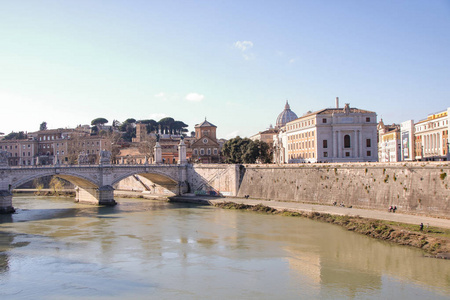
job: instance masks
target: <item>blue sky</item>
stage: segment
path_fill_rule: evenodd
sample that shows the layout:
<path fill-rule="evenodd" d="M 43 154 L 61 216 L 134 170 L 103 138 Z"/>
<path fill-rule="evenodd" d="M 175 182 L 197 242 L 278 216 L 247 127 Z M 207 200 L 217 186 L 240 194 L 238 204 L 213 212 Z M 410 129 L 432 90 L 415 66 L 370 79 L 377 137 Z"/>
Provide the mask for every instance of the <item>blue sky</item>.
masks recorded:
<path fill-rule="evenodd" d="M 0 95 L 1 105 L 0 132 L 36 131 L 42 121 L 47 121 L 49 128 L 68 127 L 85 124 L 98 117 L 123 121 L 128 118 L 158 120 L 167 115 L 193 126 L 206 118 L 218 127 L 218 137 L 249 136 L 274 124 L 287 99 L 293 111 L 300 116 L 306 112 L 334 106 L 335 97 L 339 96 L 341 105 L 348 102 L 353 107 L 375 111 L 387 123 L 399 123 L 409 119 L 418 120 L 450 106 L 450 1 L 399 1 L 319 1 L 149 1 L 93 1 L 25 1 L 0 1 Z"/>

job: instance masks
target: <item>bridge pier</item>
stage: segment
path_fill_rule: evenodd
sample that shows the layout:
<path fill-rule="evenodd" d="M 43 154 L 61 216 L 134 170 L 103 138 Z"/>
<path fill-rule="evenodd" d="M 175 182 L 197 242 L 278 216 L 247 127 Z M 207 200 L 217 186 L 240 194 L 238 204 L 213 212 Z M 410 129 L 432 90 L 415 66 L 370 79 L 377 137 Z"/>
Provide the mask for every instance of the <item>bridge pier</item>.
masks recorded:
<path fill-rule="evenodd" d="M 76 187 L 76 198 L 75 202 L 97 205 L 112 206 L 118 204 L 114 199 L 114 189 L 111 185 L 107 185 L 97 188 L 89 188 L 83 187 L 85 188 Z"/>
<path fill-rule="evenodd" d="M 0 190 L 0 214 L 7 214 L 14 213 L 15 211 L 14 207 L 12 205 L 12 194 L 10 191 L 6 190 Z"/>

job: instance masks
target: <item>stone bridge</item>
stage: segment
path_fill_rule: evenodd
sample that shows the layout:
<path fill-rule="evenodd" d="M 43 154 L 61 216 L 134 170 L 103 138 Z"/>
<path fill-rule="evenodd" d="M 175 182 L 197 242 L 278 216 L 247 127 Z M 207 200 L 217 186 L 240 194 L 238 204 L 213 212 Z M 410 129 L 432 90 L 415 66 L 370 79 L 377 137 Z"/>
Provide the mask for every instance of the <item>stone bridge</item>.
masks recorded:
<path fill-rule="evenodd" d="M 100 165 L 63 165 L 14 167 L 4 166 L 0 166 L 0 211 L 5 212 L 13 212 L 12 199 L 12 190 L 34 179 L 46 176 L 57 176 L 70 182 L 76 186 L 76 202 L 88 203 L 102 205 L 112 205 L 116 204 L 114 197 L 114 190 L 113 185 L 117 183 L 123 179 L 133 175 L 140 175 L 163 187 L 181 194 L 187 191 L 188 186 L 187 179 L 187 165 L 148 164 L 146 165 Z"/>

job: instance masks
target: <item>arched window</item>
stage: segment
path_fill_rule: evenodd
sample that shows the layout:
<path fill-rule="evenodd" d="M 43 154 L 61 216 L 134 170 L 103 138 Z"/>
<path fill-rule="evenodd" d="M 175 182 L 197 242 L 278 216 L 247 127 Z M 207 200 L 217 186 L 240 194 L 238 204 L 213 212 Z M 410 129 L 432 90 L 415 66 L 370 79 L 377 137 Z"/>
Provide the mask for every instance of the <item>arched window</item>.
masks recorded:
<path fill-rule="evenodd" d="M 351 146 L 350 137 L 349 135 L 345 135 L 344 138 L 344 148 L 350 148 Z"/>

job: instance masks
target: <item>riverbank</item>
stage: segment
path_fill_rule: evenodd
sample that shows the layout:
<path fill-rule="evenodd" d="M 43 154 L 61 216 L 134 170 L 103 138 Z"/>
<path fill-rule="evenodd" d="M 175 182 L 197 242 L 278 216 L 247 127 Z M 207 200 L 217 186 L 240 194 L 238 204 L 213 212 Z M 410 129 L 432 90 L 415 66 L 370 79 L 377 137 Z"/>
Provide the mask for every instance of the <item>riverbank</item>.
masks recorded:
<path fill-rule="evenodd" d="M 356 209 L 338 207 L 330 206 L 331 207 L 310 204 L 270 201 L 261 201 L 257 200 L 236 198 L 230 199 L 207 197 L 169 197 L 170 201 L 177 202 L 187 202 L 212 205 L 226 209 L 239 209 L 293 217 L 303 217 L 338 225 L 343 227 L 349 230 L 375 238 L 413 247 L 422 249 L 428 256 L 439 258 L 450 259 L 450 220 L 393 213 Z M 420 223 L 424 224 L 423 230 L 420 230 Z M 354 214 L 360 213 L 364 216 Z M 443 225 L 437 227 L 435 224 Z"/>
<path fill-rule="evenodd" d="M 54 196 L 71 197 L 75 197 L 76 192 L 72 189 L 64 189 L 58 190 L 50 189 L 46 189 L 42 188 L 44 189 L 14 189 L 13 192 L 15 194 L 32 194 L 36 196 Z"/>

